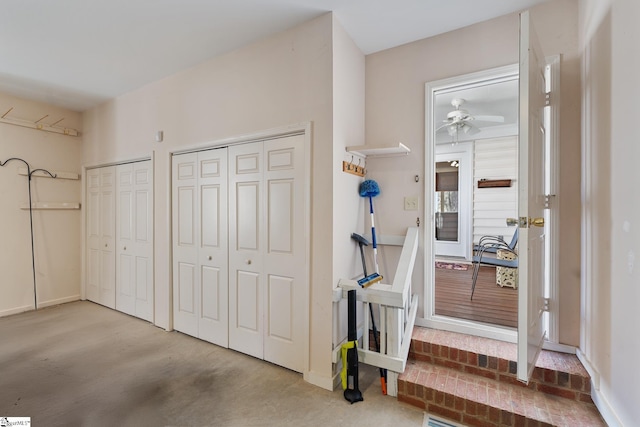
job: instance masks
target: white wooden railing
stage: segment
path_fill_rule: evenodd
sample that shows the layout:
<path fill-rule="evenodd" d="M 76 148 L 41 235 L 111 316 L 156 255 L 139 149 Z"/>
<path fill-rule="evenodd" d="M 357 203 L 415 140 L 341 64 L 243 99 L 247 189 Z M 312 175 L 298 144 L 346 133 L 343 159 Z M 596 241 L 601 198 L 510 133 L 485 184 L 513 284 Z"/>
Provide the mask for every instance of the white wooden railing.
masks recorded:
<path fill-rule="evenodd" d="M 398 264 L 392 284 L 378 283 L 362 289 L 355 280 L 340 279 L 338 285 L 342 290 L 342 298 L 347 299 L 347 291 L 356 289 L 358 300 L 364 302 L 364 322 L 362 338 L 362 344 L 358 349 L 359 362 L 385 369 L 387 369 L 387 393 L 391 396 L 397 396 L 397 376 L 404 371 L 407 361 L 413 328 L 417 312 L 418 302 L 417 296 L 411 294 L 411 279 L 418 247 L 418 227 L 409 227 L 405 236 Z M 368 304 L 378 304 L 380 308 L 380 320 L 379 324 L 380 342 L 380 352 L 370 351 L 369 338 L 370 320 Z M 392 238 L 379 237 L 378 244 L 383 245 L 397 245 Z M 334 362 L 337 362 L 337 353 L 334 352 Z"/>

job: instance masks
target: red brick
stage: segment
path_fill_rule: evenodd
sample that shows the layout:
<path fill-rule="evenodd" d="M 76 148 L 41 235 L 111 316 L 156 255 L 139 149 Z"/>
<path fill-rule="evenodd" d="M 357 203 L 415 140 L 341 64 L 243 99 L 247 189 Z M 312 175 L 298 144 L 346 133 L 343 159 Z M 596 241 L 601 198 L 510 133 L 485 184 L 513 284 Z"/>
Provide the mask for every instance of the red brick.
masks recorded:
<path fill-rule="evenodd" d="M 466 406 L 465 413 L 471 415 L 478 415 L 478 404 L 475 402 L 468 400 L 466 400 Z"/>
<path fill-rule="evenodd" d="M 539 391 L 549 394 L 574 400 L 576 399 L 576 392 L 571 390 L 554 387 L 542 384 L 538 384 L 537 389 Z"/>
<path fill-rule="evenodd" d="M 448 408 L 454 408 L 455 399 L 454 396 L 446 392 L 444 400 L 444 405 Z"/>
<path fill-rule="evenodd" d="M 513 414 L 507 411 L 501 411 L 500 420 L 501 425 L 508 426 L 514 426 L 514 418 Z"/>
<path fill-rule="evenodd" d="M 516 427 L 526 427 L 526 421 L 527 423 L 526 417 L 523 416 L 518 414 L 514 414 L 513 416 L 514 420 L 514 424 L 512 424 Z"/>
<path fill-rule="evenodd" d="M 434 397 L 433 402 L 438 405 L 444 405 L 445 398 L 445 394 L 443 392 L 436 390 L 434 390 Z"/>
<path fill-rule="evenodd" d="M 430 402 L 434 400 L 434 390 L 431 388 L 426 387 L 425 389 L 424 387 L 424 399 L 425 401 Z"/>
<path fill-rule="evenodd" d="M 492 370 L 497 370 L 498 368 L 498 360 L 496 357 L 490 356 L 488 358 L 488 368 Z"/>
<path fill-rule="evenodd" d="M 435 357 L 439 357 L 440 355 L 440 345 L 435 344 L 431 344 L 431 349 L 430 353 Z"/>
<path fill-rule="evenodd" d="M 467 355 L 467 363 L 470 365 L 478 367 L 478 356 L 477 354 L 472 352 L 468 352 Z"/>
<path fill-rule="evenodd" d="M 459 350 L 456 348 L 449 348 L 449 359 L 453 361 L 458 361 L 459 354 Z"/>
<path fill-rule="evenodd" d="M 406 403 L 424 410 L 426 409 L 426 405 L 425 402 L 417 399 L 405 396 L 402 396 L 398 395 L 398 401 Z"/>
<path fill-rule="evenodd" d="M 442 365 L 449 368 L 456 370 L 462 370 L 463 368 L 461 364 L 452 360 L 447 360 L 449 359 L 442 361 Z"/>
<path fill-rule="evenodd" d="M 459 350 L 458 353 L 458 361 L 464 364 L 468 363 L 468 352 L 464 350 Z"/>
<path fill-rule="evenodd" d="M 487 420 L 481 419 L 464 414 L 463 417 L 462 422 L 466 425 L 472 427 L 494 427 L 497 425 L 496 424 Z"/>
<path fill-rule="evenodd" d="M 417 384 L 415 388 L 415 395 L 417 398 L 424 399 L 424 387 L 422 386 L 423 385 Z"/>
<path fill-rule="evenodd" d="M 579 393 L 578 396 L 578 400 L 582 402 L 593 403 L 592 399 L 590 395 L 590 394 L 583 393 Z"/>
<path fill-rule="evenodd" d="M 415 396 L 416 394 L 416 387 L 415 383 L 407 383 L 406 386 L 405 391 L 406 389 L 406 395 L 411 396 Z"/>
<path fill-rule="evenodd" d="M 491 379 L 497 379 L 497 373 L 483 369 L 471 366 L 465 366 L 464 369 L 465 372 L 486 378 Z"/>
<path fill-rule="evenodd" d="M 576 375 L 570 375 L 570 385 L 571 389 L 578 391 L 584 391 L 584 378 L 580 376 Z"/>
<path fill-rule="evenodd" d="M 460 412 L 464 412 L 465 410 L 465 404 L 466 400 L 465 398 L 456 396 L 454 399 L 454 409 Z"/>
<path fill-rule="evenodd" d="M 462 414 L 453 410 L 446 408 L 442 407 L 438 405 L 428 404 L 426 410 L 430 413 L 442 416 L 451 420 L 455 421 L 460 422 L 462 418 Z"/>
<path fill-rule="evenodd" d="M 546 369 L 545 368 L 543 377 L 543 381 L 549 384 L 556 385 L 557 383 L 557 376 L 556 374 L 557 372 L 553 370 Z"/>
<path fill-rule="evenodd" d="M 498 371 L 502 373 L 507 373 L 509 368 L 509 364 L 507 360 L 505 359 L 498 359 Z"/>
<path fill-rule="evenodd" d="M 492 407 L 488 407 L 488 419 L 496 424 L 501 422 L 501 410 L 498 408 Z"/>

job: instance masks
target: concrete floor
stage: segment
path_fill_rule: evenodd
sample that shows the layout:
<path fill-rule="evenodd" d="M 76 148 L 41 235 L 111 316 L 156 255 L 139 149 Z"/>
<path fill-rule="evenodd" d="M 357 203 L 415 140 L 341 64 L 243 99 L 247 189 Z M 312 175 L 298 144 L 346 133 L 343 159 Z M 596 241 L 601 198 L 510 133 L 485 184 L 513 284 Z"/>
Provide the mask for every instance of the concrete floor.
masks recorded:
<path fill-rule="evenodd" d="M 365 401 L 351 405 L 342 397 L 342 390 L 330 392 L 304 382 L 299 374 L 254 358 L 175 332 L 167 332 L 145 322 L 89 302 L 75 302 L 0 319 L 0 416 L 16 416 L 31 417 L 32 425 L 63 426 L 278 426 L 285 425 L 308 426 L 422 426 L 424 414 L 418 409 L 381 395 L 377 369 L 360 365 L 360 386 Z"/>

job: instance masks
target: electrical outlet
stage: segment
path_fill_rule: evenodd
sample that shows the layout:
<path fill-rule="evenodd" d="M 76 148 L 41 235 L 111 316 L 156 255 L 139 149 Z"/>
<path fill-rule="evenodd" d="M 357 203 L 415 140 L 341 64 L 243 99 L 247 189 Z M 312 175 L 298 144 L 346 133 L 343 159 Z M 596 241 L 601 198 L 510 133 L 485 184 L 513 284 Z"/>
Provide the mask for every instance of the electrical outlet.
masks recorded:
<path fill-rule="evenodd" d="M 414 210 L 418 210 L 418 198 L 416 197 L 405 197 L 404 200 L 404 210 L 410 211 Z"/>

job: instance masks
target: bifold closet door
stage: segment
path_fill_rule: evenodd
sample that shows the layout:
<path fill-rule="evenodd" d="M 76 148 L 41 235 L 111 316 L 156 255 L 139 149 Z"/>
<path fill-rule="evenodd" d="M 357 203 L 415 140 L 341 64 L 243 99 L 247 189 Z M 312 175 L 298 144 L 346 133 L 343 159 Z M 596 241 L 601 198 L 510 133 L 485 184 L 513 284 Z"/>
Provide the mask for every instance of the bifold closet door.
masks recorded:
<path fill-rule="evenodd" d="M 174 329 L 205 340 L 221 346 L 228 347 L 228 265 L 227 174 L 227 149 L 223 148 L 173 156 L 172 163 L 173 255 L 173 295 Z"/>
<path fill-rule="evenodd" d="M 87 179 L 86 188 L 86 235 L 87 243 L 86 248 L 87 252 L 86 257 L 87 266 L 86 295 L 87 299 L 111 308 L 115 308 L 115 177 L 115 167 L 105 167 L 88 170 L 86 174 Z"/>
<path fill-rule="evenodd" d="M 153 176 L 152 161 L 139 162 L 120 165 L 116 167 L 117 184 L 116 188 L 117 196 L 117 209 L 116 234 L 117 238 L 116 259 L 116 309 L 125 313 L 149 321 L 153 321 L 154 298 L 153 279 Z"/>
<path fill-rule="evenodd" d="M 307 240 L 304 234 L 304 136 L 293 136 L 267 141 L 229 147 L 229 213 L 229 272 L 229 347 L 299 372 L 304 369 L 304 316 L 308 315 L 308 309 L 305 305 L 306 267 L 306 250 Z"/>

